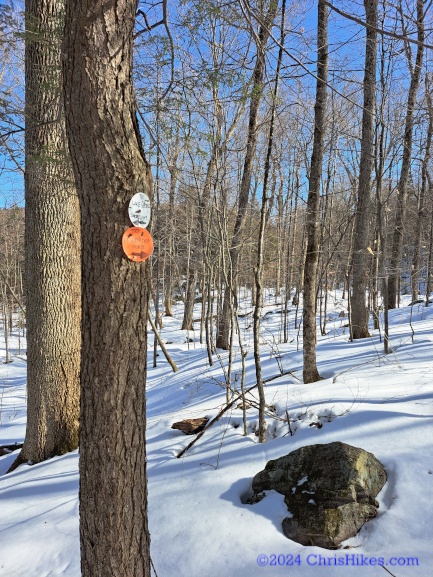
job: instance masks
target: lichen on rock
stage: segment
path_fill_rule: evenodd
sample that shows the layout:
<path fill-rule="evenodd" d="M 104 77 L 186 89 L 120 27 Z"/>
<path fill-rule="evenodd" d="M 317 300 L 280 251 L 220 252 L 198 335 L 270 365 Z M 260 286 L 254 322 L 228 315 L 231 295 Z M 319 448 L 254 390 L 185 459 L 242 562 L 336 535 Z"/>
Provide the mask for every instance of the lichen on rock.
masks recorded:
<path fill-rule="evenodd" d="M 264 470 L 255 475 L 252 485 L 254 494 L 248 502 L 252 504 L 261 500 L 264 491 L 273 489 L 284 495 L 287 508 L 293 516 L 283 520 L 283 532 L 289 538 L 304 545 L 315 545 L 331 549 L 337 548 L 341 542 L 355 535 L 365 522 L 375 517 L 377 513 L 378 504 L 375 498 L 386 482 L 386 473 L 382 465 L 374 455 L 362 449 L 339 442 L 326 444 L 305 446 L 278 459 L 269 461 Z"/>

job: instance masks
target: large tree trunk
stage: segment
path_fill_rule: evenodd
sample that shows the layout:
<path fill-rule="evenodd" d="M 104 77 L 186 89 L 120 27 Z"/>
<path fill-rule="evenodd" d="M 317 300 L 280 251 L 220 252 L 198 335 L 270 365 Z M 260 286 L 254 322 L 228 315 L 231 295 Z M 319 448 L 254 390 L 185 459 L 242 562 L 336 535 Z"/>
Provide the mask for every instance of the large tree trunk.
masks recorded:
<path fill-rule="evenodd" d="M 320 236 L 319 231 L 319 217 L 320 183 L 322 168 L 324 140 L 326 103 L 327 97 L 328 55 L 328 9 L 324 0 L 318 0 L 318 33 L 317 37 L 318 59 L 316 97 L 313 150 L 311 164 L 307 205 L 307 250 L 305 259 L 303 297 L 303 375 L 304 383 L 309 383 L 317 381 L 321 378 L 318 372 L 316 362 L 316 283 Z"/>
<path fill-rule="evenodd" d="M 129 227 L 128 202 L 136 192 L 143 192 L 152 198 L 150 169 L 143 152 L 136 118 L 132 78 L 132 47 L 137 0 L 118 0 L 108 3 L 102 0 L 67 0 L 64 48 L 64 92 L 69 143 L 81 206 L 83 294 L 80 443 L 80 532 L 82 577 L 150 577 L 150 541 L 147 522 L 146 427 L 146 372 L 149 265 L 128 260 L 122 250 L 122 235 Z"/>
<path fill-rule="evenodd" d="M 238 208 L 230 250 L 230 267 L 228 271 L 228 285 L 225 289 L 222 313 L 218 327 L 216 346 L 225 350 L 229 349 L 229 340 L 231 311 L 230 307 L 232 296 L 237 294 L 237 284 L 238 262 L 242 246 L 242 240 L 247 211 L 252 172 L 257 147 L 258 127 L 258 116 L 263 89 L 263 80 L 266 62 L 265 60 L 266 48 L 277 10 L 278 2 L 271 1 L 265 20 L 265 25 L 261 27 L 258 35 L 256 63 L 254 68 L 249 117 L 249 123 L 245 158 L 239 194 Z"/>
<path fill-rule="evenodd" d="M 27 0 L 25 6 L 27 31 L 25 53 L 26 93 L 25 113 L 26 119 L 25 146 L 26 154 L 25 189 L 26 316 L 27 328 L 27 380 L 28 400 L 26 436 L 22 452 L 14 465 L 30 460 L 35 463 L 75 449 L 78 445 L 81 297 L 79 207 L 65 145 L 63 102 L 59 95 L 61 64 L 61 37 L 63 26 L 62 3 L 54 0 Z"/>
<path fill-rule="evenodd" d="M 416 98 L 420 81 L 424 47 L 424 4 L 423 0 L 417 0 L 417 37 L 419 43 L 416 56 L 415 65 L 412 70 L 412 64 L 410 56 L 410 51 L 407 43 L 406 50 L 408 53 L 408 64 L 411 71 L 411 79 L 408 96 L 405 127 L 403 156 L 399 182 L 397 186 L 398 196 L 397 212 L 396 217 L 393 240 L 391 262 L 391 274 L 389 275 L 388 290 L 388 307 L 392 309 L 396 308 L 397 304 L 398 280 L 400 275 L 403 247 L 404 219 L 405 219 L 407 198 L 408 194 L 407 185 L 410 169 L 412 151 L 413 129 Z"/>
<path fill-rule="evenodd" d="M 366 291 L 368 283 L 368 266 L 369 254 L 367 250 L 369 238 L 370 216 L 371 179 L 374 157 L 374 122 L 376 106 L 376 71 L 377 49 L 377 6 L 378 0 L 364 0 L 367 24 L 364 83 L 364 96 L 362 124 L 361 150 L 358 195 L 355 214 L 352 266 L 353 276 L 352 318 L 352 332 L 354 340 L 369 337 L 368 324 L 369 313 L 366 304 Z"/>

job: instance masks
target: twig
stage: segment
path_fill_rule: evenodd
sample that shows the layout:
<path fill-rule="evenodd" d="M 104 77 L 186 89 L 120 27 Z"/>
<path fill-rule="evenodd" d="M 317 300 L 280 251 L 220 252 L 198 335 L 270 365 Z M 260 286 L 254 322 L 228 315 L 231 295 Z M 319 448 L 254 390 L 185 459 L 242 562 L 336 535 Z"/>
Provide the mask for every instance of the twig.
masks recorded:
<path fill-rule="evenodd" d="M 5 139 L 2 137 L 1 139 L 6 149 L 9 153 L 12 159 L 16 165 L 19 170 L 24 174 L 25 172 L 24 168 L 20 165 L 18 161 L 12 151 L 9 147 Z"/>
<path fill-rule="evenodd" d="M 143 27 L 143 29 L 134 35 L 134 40 L 138 37 L 144 33 L 149 32 L 160 25 L 164 25 L 167 35 L 169 42 L 170 51 L 171 59 L 171 76 L 170 81 L 168 86 L 159 100 L 159 104 L 162 102 L 170 91 L 174 82 L 175 70 L 174 64 L 175 60 L 175 56 L 174 43 L 173 39 L 168 22 L 167 4 L 167 0 L 162 0 L 163 10 L 163 16 L 162 20 L 151 25 L 150 24 L 145 13 L 141 10 L 137 10 L 136 16 L 140 15 L 145 19 L 146 28 Z"/>
<path fill-rule="evenodd" d="M 406 42 L 410 42 L 426 48 L 433 49 L 433 46 L 419 41 L 411 38 L 406 35 L 402 35 L 386 30 L 382 28 L 375 27 L 365 22 L 358 18 L 343 11 L 339 9 L 329 2 L 325 0 L 325 4 L 329 7 L 334 11 L 345 18 L 355 22 L 382 35 L 385 35 L 399 40 L 403 40 Z"/>
<path fill-rule="evenodd" d="M 379 355 L 368 361 L 363 362 L 348 368 L 342 371 L 333 377 L 333 383 L 335 383 L 338 377 L 347 372 L 353 370 L 351 369 L 357 368 L 361 366 L 375 362 L 381 359 L 381 358 L 385 358 L 388 356 L 385 354 L 381 355 Z M 393 352 L 398 349 L 401 345 L 397 347 L 393 348 Z"/>
<path fill-rule="evenodd" d="M 384 569 L 388 572 L 388 573 L 394 577 L 397 577 L 387 569 L 384 565 L 379 565 Z"/>
<path fill-rule="evenodd" d="M 154 322 L 151 316 L 150 311 L 148 311 L 148 318 L 158 342 L 159 345 L 167 361 L 170 365 L 174 373 L 178 371 L 178 369 L 174 361 L 172 360 L 165 347 L 158 332 Z"/>
<path fill-rule="evenodd" d="M 290 420 L 289 415 L 287 411 L 287 410 L 285 411 L 288 425 L 290 433 L 290 434 L 292 437 L 294 433 L 293 432 L 291 428 Z"/>
<path fill-rule="evenodd" d="M 155 577 L 158 577 L 158 575 L 155 568 L 152 558 L 150 556 L 150 559 L 151 565 L 155 574 Z"/>
<path fill-rule="evenodd" d="M 21 301 L 16 295 L 9 284 L 7 280 L 5 275 L 1 269 L 0 268 L 0 273 L 2 276 L 7 287 L 15 300 L 23 313 L 25 316 L 25 310 L 24 306 Z"/>

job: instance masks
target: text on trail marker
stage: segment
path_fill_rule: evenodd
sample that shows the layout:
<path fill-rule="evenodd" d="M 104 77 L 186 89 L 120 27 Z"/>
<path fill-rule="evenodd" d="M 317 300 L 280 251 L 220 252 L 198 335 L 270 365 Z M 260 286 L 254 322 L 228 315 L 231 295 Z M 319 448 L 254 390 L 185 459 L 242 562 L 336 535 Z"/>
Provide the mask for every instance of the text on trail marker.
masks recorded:
<path fill-rule="evenodd" d="M 132 224 L 136 227 L 146 228 L 149 223 L 151 214 L 150 201 L 147 195 L 143 193 L 136 193 L 131 199 L 129 203 L 128 213 Z"/>
<path fill-rule="evenodd" d="M 135 262 L 140 262 L 145 260 L 153 253 L 153 240 L 150 234 L 146 229 L 139 227 L 131 227 L 123 233 L 122 242 L 122 246 L 126 256 L 131 260 Z"/>

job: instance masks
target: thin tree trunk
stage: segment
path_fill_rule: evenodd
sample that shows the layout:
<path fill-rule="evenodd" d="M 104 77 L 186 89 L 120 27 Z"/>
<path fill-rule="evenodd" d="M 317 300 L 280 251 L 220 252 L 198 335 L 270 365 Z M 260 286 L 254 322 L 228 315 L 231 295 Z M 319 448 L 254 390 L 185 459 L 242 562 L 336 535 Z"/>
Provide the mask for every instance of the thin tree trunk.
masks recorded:
<path fill-rule="evenodd" d="M 245 353 L 243 347 L 240 327 L 239 322 L 238 311 L 237 306 L 235 303 L 234 315 L 239 341 L 239 347 L 241 355 L 241 364 L 242 368 L 241 375 L 241 388 L 242 402 L 243 422 L 244 436 L 247 436 L 248 432 L 247 428 L 246 409 L 245 385 L 246 371 L 245 359 L 247 354 L 247 350 Z"/>
<path fill-rule="evenodd" d="M 352 309 L 352 334 L 354 340 L 369 337 L 368 323 L 369 315 L 366 305 L 366 292 L 368 284 L 368 266 L 369 254 L 367 250 L 369 239 L 370 213 L 371 179 L 374 157 L 374 125 L 376 105 L 376 71 L 377 49 L 377 8 L 378 0 L 364 0 L 367 27 L 366 38 L 364 89 L 360 166 L 358 196 L 356 206 L 352 260 L 353 282 Z"/>
<path fill-rule="evenodd" d="M 173 156 L 169 167 L 170 177 L 169 202 L 169 213 L 168 218 L 169 234 L 168 245 L 169 257 L 168 276 L 166 283 L 164 297 L 164 302 L 165 316 L 173 317 L 172 305 L 173 289 L 173 261 L 175 258 L 175 247 L 174 234 L 175 226 L 174 219 L 175 215 L 174 206 L 176 185 L 180 169 L 178 165 L 179 153 L 179 126 L 177 126 L 175 143 Z"/>
<path fill-rule="evenodd" d="M 412 268 L 411 273 L 411 280 L 412 302 L 415 302 L 418 298 L 418 283 L 420 264 L 420 255 L 421 235 L 424 212 L 424 203 L 427 187 L 427 172 L 430 159 L 430 152 L 433 130 L 433 110 L 429 79 L 428 74 L 426 74 L 425 81 L 425 90 L 429 119 L 426 141 L 424 149 L 424 156 L 422 164 L 422 169 L 421 188 L 419 197 L 418 212 L 418 216 L 416 224 L 414 246 L 414 251 Z"/>
<path fill-rule="evenodd" d="M 281 37 L 272 104 L 272 108 L 267 149 L 267 153 L 265 163 L 260 224 L 257 253 L 257 263 L 254 269 L 256 288 L 256 300 L 253 317 L 253 330 L 255 369 L 259 395 L 259 442 L 263 444 L 266 440 L 266 427 L 265 412 L 266 404 L 262 376 L 260 354 L 260 316 L 262 303 L 263 283 L 263 268 L 266 219 L 270 199 L 268 196 L 268 186 L 271 158 L 273 146 L 274 130 L 276 111 L 276 104 L 278 96 L 279 81 L 284 43 L 284 33 L 285 11 L 286 0 L 283 0 L 282 5 Z"/>
<path fill-rule="evenodd" d="M 3 326 L 4 330 L 5 350 L 5 362 L 7 365 L 10 361 L 9 356 L 9 350 L 8 327 L 8 317 L 6 293 L 6 287 L 3 287 L 2 296 L 2 306 Z"/>
<path fill-rule="evenodd" d="M 184 315 L 181 330 L 193 330 L 193 320 L 194 304 L 196 293 L 196 287 L 197 281 L 195 265 L 190 267 L 189 275 L 186 292 L 185 301 Z"/>
<path fill-rule="evenodd" d="M 379 252 L 381 248 L 380 243 L 380 234 L 378 229 L 376 229 L 375 236 L 375 247 L 376 251 L 374 256 L 373 267 L 374 267 L 373 274 L 373 302 L 372 306 L 374 323 L 374 330 L 378 330 L 380 327 L 379 302 L 379 270 L 380 256 Z"/>
<path fill-rule="evenodd" d="M 317 369 L 316 360 L 316 277 L 320 242 L 319 223 L 320 182 L 322 169 L 327 92 L 328 60 L 328 10 L 325 0 L 318 0 L 318 20 L 317 47 L 318 51 L 317 76 L 313 149 L 309 179 L 309 188 L 307 204 L 307 233 L 308 237 L 304 271 L 303 304 L 303 377 L 304 383 L 311 383 L 321 379 Z"/>
<path fill-rule="evenodd" d="M 278 2 L 271 1 L 265 20 L 265 25 L 260 27 L 258 37 L 256 62 L 254 71 L 250 107 L 248 132 L 246 150 L 241 184 L 240 186 L 238 208 L 230 251 L 229 285 L 231 286 L 233 293 L 226 289 L 224 296 L 223 307 L 219 325 L 216 346 L 225 350 L 229 348 L 230 305 L 229 301 L 237 291 L 238 262 L 242 246 L 242 239 L 247 210 L 253 165 L 256 152 L 258 132 L 258 117 L 263 88 L 263 82 L 266 60 L 265 62 L 266 47 L 276 14 Z"/>
<path fill-rule="evenodd" d="M 381 291 L 384 311 L 384 352 L 388 355 L 388 274 L 386 265 L 387 249 L 386 220 L 386 214 L 384 208 L 383 193 L 382 189 L 384 172 L 385 156 L 385 131 L 386 127 L 384 119 L 384 114 L 386 102 L 387 87 L 387 81 L 385 73 L 385 64 L 388 59 L 388 55 L 382 37 L 381 48 L 380 68 L 381 98 L 379 117 L 377 129 L 375 160 L 376 186 L 376 198 L 378 241 L 376 249 L 378 252 L 378 276 L 381 280 L 381 284 L 378 280 L 378 287 Z M 392 162 L 390 168 L 390 175 L 392 171 Z"/>
<path fill-rule="evenodd" d="M 349 244 L 347 260 L 344 275 L 345 273 L 345 279 L 342 298 L 344 301 L 345 295 L 345 291 L 349 292 L 350 288 L 350 277 L 351 263 L 353 243 L 354 226 L 355 222 L 353 218 L 352 222 L 350 235 L 349 240 Z"/>
<path fill-rule="evenodd" d="M 391 262 L 391 273 L 389 277 L 388 288 L 388 306 L 392 309 L 396 308 L 397 304 L 398 280 L 400 276 L 403 246 L 404 221 L 405 217 L 408 192 L 407 187 L 411 162 L 414 118 L 416 98 L 420 81 L 424 48 L 424 0 L 417 0 L 417 34 L 418 44 L 415 65 L 412 71 L 412 64 L 410 58 L 410 51 L 407 44 L 405 49 L 409 52 L 408 57 L 408 64 L 411 71 L 411 79 L 408 96 L 404 138 L 403 143 L 403 156 L 399 182 L 397 186 L 398 192 L 396 218 L 393 239 Z"/>
<path fill-rule="evenodd" d="M 428 307 L 431 288 L 432 267 L 433 259 L 433 210 L 431 214 L 430 232 L 429 247 L 428 252 L 426 277 L 426 299 L 425 306 Z M 432 199 L 433 195 L 433 183 L 430 177 L 428 172 L 427 177 L 429 183 L 430 199 Z"/>
<path fill-rule="evenodd" d="M 207 294 L 206 303 L 207 301 L 205 324 L 206 344 L 207 352 L 208 356 L 209 366 L 213 366 L 212 353 L 213 353 L 212 340 L 212 329 L 213 307 L 212 284 L 213 278 L 213 273 L 212 268 L 210 268 L 207 286 Z"/>
<path fill-rule="evenodd" d="M 293 213 L 292 210 L 293 196 L 291 200 L 289 224 L 287 239 L 287 252 L 286 275 L 284 310 L 283 312 L 284 316 L 283 342 L 288 343 L 289 324 L 288 319 L 288 307 L 291 294 L 291 289 L 293 274 L 294 244 L 296 236 L 297 216 L 297 202 L 298 198 L 296 193 L 294 211 Z"/>
<path fill-rule="evenodd" d="M 283 191 L 283 181 L 281 181 L 278 194 L 277 201 L 278 207 L 277 226 L 276 269 L 276 291 L 275 295 L 276 299 L 280 297 L 281 285 L 282 256 L 283 236 L 283 222 L 285 205 Z"/>
<path fill-rule="evenodd" d="M 294 208 L 294 212 L 290 214 L 290 225 L 288 237 L 286 273 L 286 289 L 284 315 L 284 342 L 288 342 L 288 306 L 291 294 L 291 290 L 293 282 L 293 275 L 295 256 L 296 233 L 297 229 L 298 211 L 299 181 L 298 174 L 296 172 L 296 188 Z M 303 249 L 304 244 L 302 241 L 301 248 Z M 296 319 L 295 321 L 295 331 L 296 329 Z"/>

